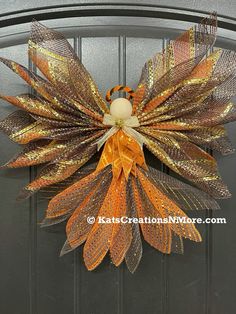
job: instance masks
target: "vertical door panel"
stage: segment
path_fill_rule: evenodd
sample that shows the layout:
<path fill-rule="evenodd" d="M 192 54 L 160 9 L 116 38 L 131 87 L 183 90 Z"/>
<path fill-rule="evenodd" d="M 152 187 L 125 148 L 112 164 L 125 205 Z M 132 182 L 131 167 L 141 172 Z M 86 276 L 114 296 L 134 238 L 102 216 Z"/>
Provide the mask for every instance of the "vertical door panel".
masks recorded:
<path fill-rule="evenodd" d="M 1 250 L 0 265 L 1 280 L 0 291 L 1 298 L 0 307 L 0 312 L 6 314 L 14 313 L 17 307 L 19 314 L 24 314 L 29 313 L 29 201 L 24 202 L 16 201 L 17 195 L 20 191 L 29 181 L 29 169 L 20 169 L 16 171 L 13 169 L 6 170 L 1 168 L 0 177 L 0 252 Z M 8 95 L 14 95 L 27 92 L 27 87 L 24 82 L 6 67 L 0 64 L 0 93 Z M 1 166 L 14 156 L 19 150 L 18 145 L 10 141 L 5 134 L 0 133 L 0 146 L 1 148 L 0 159 Z M 19 62 L 27 66 L 28 61 L 26 53 L 27 49 L 26 45 L 22 45 L 1 49 L 1 56 L 9 59 L 14 58 Z M 15 110 L 12 106 L 1 100 L 0 103 L 0 113 L 1 119 Z"/>
<path fill-rule="evenodd" d="M 236 213 L 235 209 L 236 201 L 236 153 L 223 157 L 219 154 L 216 155 L 219 163 L 219 168 L 222 175 L 229 188 L 232 195 L 231 199 L 220 201 L 221 211 L 214 212 L 212 216 L 226 218 L 226 224 L 214 224 L 212 227 L 213 231 L 212 236 L 212 267 L 210 275 L 210 285 L 211 293 L 210 297 L 212 313 L 217 314 L 235 312 L 235 297 L 236 275 L 236 248 L 235 235 Z M 236 140 L 235 136 L 236 132 L 236 124 L 232 123 L 227 126 L 228 133 L 234 148 L 236 148 Z"/>

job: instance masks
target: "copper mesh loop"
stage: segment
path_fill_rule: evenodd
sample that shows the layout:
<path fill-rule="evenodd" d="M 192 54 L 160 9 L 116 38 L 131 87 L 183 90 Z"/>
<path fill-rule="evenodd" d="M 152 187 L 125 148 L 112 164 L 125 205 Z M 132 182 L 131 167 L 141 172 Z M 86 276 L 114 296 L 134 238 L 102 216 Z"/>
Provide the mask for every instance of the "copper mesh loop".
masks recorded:
<path fill-rule="evenodd" d="M 13 136 L 11 135 L 18 132 L 22 130 L 21 129 L 26 127 L 30 125 L 34 121 L 31 116 L 27 113 L 19 110 L 12 113 L 6 118 L 1 121 L 0 122 L 0 130 L 2 131 L 9 136 Z"/>
<path fill-rule="evenodd" d="M 144 173 L 153 184 L 160 190 L 177 204 L 181 209 L 185 211 L 192 210 L 219 209 L 220 208 L 217 202 L 208 194 L 196 188 L 182 182 L 154 168 L 150 167 L 148 172 L 140 168 L 140 171 Z"/>
<path fill-rule="evenodd" d="M 132 239 L 128 250 L 125 256 L 125 261 L 128 268 L 131 273 L 134 273 L 138 266 L 141 260 L 143 251 L 142 246 L 141 232 L 139 224 L 132 223 L 131 225 Z M 131 186 L 131 177 L 128 183 L 126 188 L 127 200 L 127 216 L 130 218 L 138 218 L 138 214 L 134 201 L 133 203 L 133 198 Z"/>
<path fill-rule="evenodd" d="M 52 83 L 58 92 L 66 98 L 70 100 L 76 108 L 86 107 L 87 111 L 99 115 L 107 111 L 107 108 L 105 103 L 98 91 L 97 87 L 95 83 L 76 55 L 73 49 L 63 35 L 53 30 L 47 28 L 36 21 L 32 23 L 31 36 L 29 43 L 29 55 L 33 61 L 41 71 Z"/>
<path fill-rule="evenodd" d="M 100 224 L 96 223 L 92 226 L 86 222 L 90 215 L 94 217 L 100 216 L 120 218 L 125 216 L 141 218 L 150 217 L 160 218 L 175 217 L 187 217 L 182 210 L 213 208 L 218 209 L 219 207 L 215 200 L 208 195 L 163 173 L 152 168 L 148 171 L 138 168 L 137 179 L 133 176 L 126 182 L 124 175 L 117 180 L 112 179 L 111 167 L 106 167 L 100 172 L 92 172 L 53 198 L 49 204 L 46 219 L 51 223 L 61 218 L 70 216 L 67 225 L 67 240 L 62 250 L 62 254 L 68 253 L 85 241 L 84 256 L 86 265 L 90 270 L 96 268 L 109 250 L 114 264 L 118 266 L 125 258 L 129 271 L 134 272 L 140 261 L 142 254 L 142 248 L 139 224 Z M 187 224 L 171 225 L 158 223 L 156 224 L 141 224 L 141 229 L 145 239 L 153 246 L 162 252 L 168 253 L 172 252 L 183 253 L 182 237 L 197 241 L 202 239 L 193 224 Z M 97 245 L 93 246 L 96 241 Z"/>
<path fill-rule="evenodd" d="M 215 198 L 227 198 L 231 195 L 227 187 L 222 180 L 218 171 L 216 160 L 214 158 L 198 147 L 190 142 L 179 141 L 178 144 L 171 139 L 167 137 L 166 139 L 160 138 L 160 140 L 157 140 L 148 136 L 148 139 L 146 143 L 147 148 L 158 158 L 174 171 L 187 179 L 192 182 L 201 189 L 205 191 Z M 176 144 L 175 146 L 172 144 Z"/>
<path fill-rule="evenodd" d="M 170 43 L 170 45 L 161 53 L 156 54 L 153 58 L 147 61 L 143 68 L 142 73 L 138 87 L 135 93 L 137 101 L 134 101 L 135 111 L 140 112 L 141 113 L 147 103 L 152 99 L 158 95 L 160 96 L 163 91 L 175 86 L 188 76 L 215 42 L 217 23 L 217 19 L 215 15 L 212 16 L 203 20 L 200 24 L 184 33 L 178 38 Z"/>

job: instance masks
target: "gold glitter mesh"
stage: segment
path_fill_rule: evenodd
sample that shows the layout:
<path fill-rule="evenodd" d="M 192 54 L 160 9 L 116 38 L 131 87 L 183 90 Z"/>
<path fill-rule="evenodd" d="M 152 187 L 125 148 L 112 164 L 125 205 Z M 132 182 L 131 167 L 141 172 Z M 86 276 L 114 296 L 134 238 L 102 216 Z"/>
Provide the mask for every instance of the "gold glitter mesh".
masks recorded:
<path fill-rule="evenodd" d="M 28 126 L 34 121 L 30 115 L 26 112 L 22 111 L 19 110 L 12 113 L 7 117 L 1 121 L 0 122 L 0 130 L 6 134 L 10 137 L 12 136 L 12 134 L 19 132 L 19 131 Z"/>
<path fill-rule="evenodd" d="M 138 96 L 138 100 L 133 102 L 138 113 L 142 112 L 148 102 L 154 97 L 162 93 L 162 91 L 166 90 L 176 85 L 186 78 L 200 61 L 215 41 L 216 25 L 216 16 L 213 15 L 210 19 L 205 19 L 193 29 L 188 31 L 172 42 L 162 54 L 157 54 L 144 65 L 141 76 L 139 86 L 136 92 Z M 140 100 L 139 96 L 143 86 L 145 91 Z"/>
<path fill-rule="evenodd" d="M 49 29 L 37 22 L 33 22 L 32 25 L 31 37 L 29 41 L 29 55 L 39 68 L 44 75 L 52 82 L 56 89 L 61 91 L 67 98 L 75 101 L 75 106 L 77 107 L 84 106 L 93 112 L 100 114 L 108 111 L 106 104 L 100 95 L 96 86 L 91 77 L 79 60 L 74 51 L 62 34 Z"/>
<path fill-rule="evenodd" d="M 174 171 L 192 182 L 197 186 L 211 195 L 216 198 L 226 198 L 230 197 L 230 193 L 221 178 L 218 171 L 216 160 L 203 150 L 192 143 L 182 141 L 175 143 L 172 138 L 165 137 L 157 140 L 148 136 L 146 144 L 147 148 L 158 158 Z"/>
<path fill-rule="evenodd" d="M 131 242 L 128 250 L 125 256 L 125 261 L 128 268 L 131 273 L 134 273 L 138 266 L 141 260 L 142 256 L 142 250 L 143 252 L 142 245 L 141 232 L 139 224 L 133 223 L 131 225 Z M 127 202 L 127 217 L 132 218 L 138 218 L 138 213 L 135 204 L 135 202 L 133 202 L 133 199 L 130 178 L 126 188 Z"/>
<path fill-rule="evenodd" d="M 198 189 L 182 182 L 156 169 L 149 167 L 149 171 L 145 171 L 140 167 L 140 171 L 161 191 L 176 203 L 181 209 L 185 211 L 192 210 L 215 209 L 219 209 L 219 206 L 217 202 L 205 192 Z"/>
<path fill-rule="evenodd" d="M 113 224 L 109 223 L 110 224 L 99 224 L 97 218 L 92 228 L 87 237 L 84 248 L 83 255 L 86 267 L 90 270 L 95 269 L 101 262 L 109 250 L 112 237 L 113 229 Z M 113 180 L 108 190 L 104 200 L 98 212 L 99 216 L 108 218 L 112 219 L 116 210 L 119 200 L 120 184 L 121 178 L 119 181 Z"/>
<path fill-rule="evenodd" d="M 87 217 L 92 216 L 97 217 L 98 210 L 104 200 L 106 194 L 112 178 L 111 168 L 105 169 L 99 172 L 93 172 L 72 185 L 54 197 L 50 202 L 46 213 L 46 217 L 43 223 L 47 225 L 49 220 L 51 225 L 60 218 L 66 217 L 65 219 L 69 218 L 67 226 L 67 240 L 61 254 L 64 254 L 78 246 L 85 241 L 92 227 L 92 225 L 87 224 Z"/>

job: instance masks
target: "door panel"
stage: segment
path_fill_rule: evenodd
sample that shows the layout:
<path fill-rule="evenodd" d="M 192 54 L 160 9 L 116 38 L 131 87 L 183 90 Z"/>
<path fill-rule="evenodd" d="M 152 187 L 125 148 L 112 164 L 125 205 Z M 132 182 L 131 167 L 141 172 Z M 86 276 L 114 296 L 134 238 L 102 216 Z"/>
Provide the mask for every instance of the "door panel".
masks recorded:
<path fill-rule="evenodd" d="M 0 211 L 0 217 L 1 225 L 0 229 L 1 243 L 1 256 L 0 261 L 1 275 L 0 296 L 1 294 L 0 313 L 10 313 L 9 309 L 18 308 L 20 313 L 24 313 L 28 311 L 29 297 L 28 283 L 29 277 L 29 202 L 17 202 L 16 197 L 22 186 L 28 182 L 29 178 L 29 169 L 20 169 L 16 172 L 11 170 L 1 170 L 0 189 L 1 196 Z M 0 85 L 5 94 L 9 94 L 13 92 L 20 93 L 27 91 L 27 87 L 22 84 L 6 67 L 1 66 Z M 6 137 L 1 134 L 0 141 L 1 152 L 0 157 L 0 161 L 1 165 L 13 156 L 20 150 L 17 146 L 9 141 Z M 26 49 L 26 45 L 8 47 L 1 51 L 1 56 L 8 58 L 13 58 L 17 54 L 17 59 L 23 64 L 27 66 L 28 60 L 25 54 Z M 0 112 L 2 117 L 6 116 L 15 109 L 5 103 L 1 102 Z"/>

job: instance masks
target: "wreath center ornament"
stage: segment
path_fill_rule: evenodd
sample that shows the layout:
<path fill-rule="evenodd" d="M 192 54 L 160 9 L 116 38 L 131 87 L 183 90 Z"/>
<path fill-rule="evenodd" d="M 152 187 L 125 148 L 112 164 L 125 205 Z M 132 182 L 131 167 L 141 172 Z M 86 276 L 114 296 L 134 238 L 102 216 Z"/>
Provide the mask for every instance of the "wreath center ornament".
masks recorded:
<path fill-rule="evenodd" d="M 100 170 L 111 164 L 114 178 L 118 179 L 123 170 L 126 180 L 128 179 L 130 172 L 136 176 L 136 164 L 146 169 L 147 169 L 143 152 L 143 143 L 145 142 L 145 138 L 138 132 L 134 128 L 141 126 L 136 115 L 132 115 L 133 110 L 130 100 L 134 94 L 130 88 L 126 86 L 117 86 L 108 91 L 106 97 L 107 101 L 111 103 L 110 108 L 110 114 L 105 114 L 103 120 L 103 124 L 111 127 L 98 142 L 98 151 L 105 142 L 105 146 L 98 165 L 97 170 Z M 130 94 L 129 99 L 125 98 L 117 98 L 111 102 L 110 95 L 116 90 L 125 90 Z"/>
<path fill-rule="evenodd" d="M 134 93 L 131 88 L 126 86 L 122 86 L 118 85 L 113 88 L 107 92 L 106 96 L 106 100 L 110 103 L 110 114 L 105 113 L 103 119 L 103 124 L 107 126 L 111 126 L 111 127 L 98 142 L 98 151 L 104 143 L 120 129 L 129 136 L 136 140 L 138 144 L 142 147 L 145 141 L 145 137 L 138 132 L 134 129 L 140 126 L 140 124 L 137 116 L 132 115 L 133 110 L 132 105 L 130 101 L 133 97 Z M 112 101 L 110 97 L 114 91 L 119 91 L 121 90 L 127 91 L 129 94 L 128 100 L 127 98 L 117 98 Z"/>
<path fill-rule="evenodd" d="M 110 106 L 110 113 L 112 117 L 113 117 L 119 121 L 126 120 L 130 118 L 132 114 L 132 105 L 130 101 L 128 99 L 124 98 L 115 98 L 117 99 L 113 100 Z"/>

